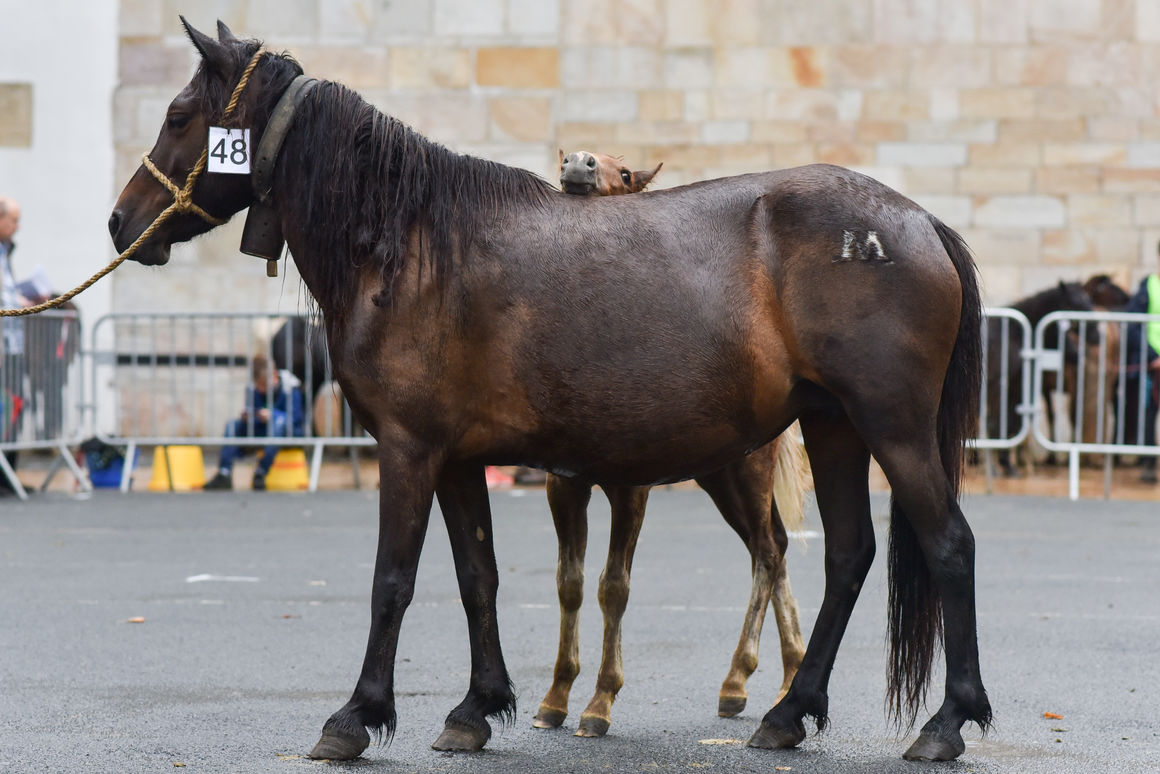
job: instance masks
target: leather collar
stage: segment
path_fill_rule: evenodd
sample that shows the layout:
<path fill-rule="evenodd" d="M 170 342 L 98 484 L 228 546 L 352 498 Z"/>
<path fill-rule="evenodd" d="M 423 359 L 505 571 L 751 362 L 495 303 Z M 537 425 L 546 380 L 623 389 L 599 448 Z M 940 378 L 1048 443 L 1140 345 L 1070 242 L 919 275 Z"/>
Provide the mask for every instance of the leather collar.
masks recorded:
<path fill-rule="evenodd" d="M 253 159 L 251 174 L 252 189 L 256 200 L 264 204 L 268 202 L 272 188 L 274 167 L 298 106 L 316 84 L 317 80 L 300 74 L 291 83 L 284 92 L 275 106 Z"/>

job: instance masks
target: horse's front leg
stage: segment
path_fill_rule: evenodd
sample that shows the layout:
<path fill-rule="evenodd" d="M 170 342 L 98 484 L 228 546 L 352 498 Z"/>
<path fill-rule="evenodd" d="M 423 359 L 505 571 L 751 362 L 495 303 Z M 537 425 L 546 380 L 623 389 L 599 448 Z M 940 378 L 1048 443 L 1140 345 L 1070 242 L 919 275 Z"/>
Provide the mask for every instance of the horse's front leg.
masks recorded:
<path fill-rule="evenodd" d="M 370 743 L 370 731 L 389 740 L 393 734 L 396 720 L 393 689 L 394 665 L 402 617 L 413 596 L 415 576 L 429 517 L 434 487 L 436 463 L 430 459 L 405 459 L 396 453 L 397 445 L 381 443 L 380 448 L 380 518 L 377 550 L 371 598 L 371 625 L 363 666 L 351 699 L 326 722 L 320 739 L 308 756 L 315 759 L 349 760 L 357 757 Z"/>
<path fill-rule="evenodd" d="M 580 669 L 578 641 L 578 627 L 579 613 L 583 598 L 584 566 L 587 538 L 587 506 L 590 500 L 592 486 L 590 482 L 548 475 L 546 493 L 558 539 L 557 591 L 560 608 L 560 628 L 559 643 L 552 684 L 541 703 L 532 725 L 537 728 L 558 728 L 567 716 L 570 690 Z"/>
<path fill-rule="evenodd" d="M 515 719 L 516 701 L 500 647 L 496 605 L 498 574 L 495 557 L 490 508 L 483 464 L 454 463 L 446 466 L 439 479 L 436 492 L 448 531 L 462 600 L 467 618 L 471 653 L 471 674 L 469 688 L 465 698 L 447 717 L 444 730 L 432 746 L 435 750 L 476 751 L 482 749 L 492 733 L 487 716 L 498 716 L 505 725 Z"/>
<path fill-rule="evenodd" d="M 596 691 L 582 715 L 576 736 L 587 737 L 599 737 L 605 735 L 611 723 L 611 707 L 624 681 L 621 651 L 621 625 L 628 601 L 631 567 L 638 536 L 643 522 L 650 487 L 604 487 L 610 501 L 612 514 L 609 550 L 606 565 L 600 579 L 598 596 L 604 619 L 602 658 L 597 679 Z"/>

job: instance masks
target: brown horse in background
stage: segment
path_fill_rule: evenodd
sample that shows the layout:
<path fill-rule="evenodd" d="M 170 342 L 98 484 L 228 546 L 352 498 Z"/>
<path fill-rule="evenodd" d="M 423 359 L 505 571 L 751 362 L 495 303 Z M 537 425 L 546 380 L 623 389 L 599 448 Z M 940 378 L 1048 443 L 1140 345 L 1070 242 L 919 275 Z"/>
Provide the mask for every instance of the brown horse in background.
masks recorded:
<path fill-rule="evenodd" d="M 790 430 L 736 463 L 694 480 L 710 495 L 728 524 L 738 533 L 750 552 L 753 582 L 740 639 L 719 695 L 718 713 L 729 718 L 743 711 L 747 700 L 746 682 L 757 667 L 759 641 L 767 608 L 772 600 L 779 633 L 784 675 L 778 699 L 787 692 L 804 655 L 797 604 L 791 592 L 785 561 L 788 529 L 801 527 L 804 492 L 808 486 L 808 467 L 795 423 Z M 552 685 L 542 701 L 532 725 L 539 728 L 558 728 L 567 716 L 569 693 L 580 668 L 578 640 L 579 611 L 583 600 L 584 562 L 587 539 L 587 506 L 594 481 L 548 475 L 547 494 L 559 544 L 557 583 L 561 614 L 559 646 Z M 606 564 L 600 579 L 598 598 L 604 619 L 602 656 L 595 693 L 582 714 L 576 736 L 603 737 L 611 723 L 611 707 L 624 680 L 621 652 L 621 624 L 628 600 L 633 552 L 642 526 L 650 487 L 604 486 L 611 508 L 611 536 Z M 559 152 L 561 189 L 576 195 L 617 195 L 641 192 L 653 179 L 661 165 L 650 171 L 632 171 L 616 157 L 583 151 L 566 154 Z"/>
<path fill-rule="evenodd" d="M 939 642 L 947 655 L 944 699 L 905 756 L 947 760 L 964 752 L 963 723 L 989 724 L 991 710 L 980 675 L 976 629 L 973 535 L 957 503 L 965 443 L 974 433 L 981 376 L 981 305 L 974 262 L 958 235 L 912 201 L 862 174 L 824 165 L 739 176 L 630 196 L 567 196 L 526 171 L 450 152 L 380 112 L 340 84 L 322 81 L 295 104 L 268 188 L 255 192 L 246 176 L 218 174 L 195 179 L 191 198 L 214 220 L 225 219 L 259 201 L 276 217 L 304 281 L 323 312 L 335 375 L 359 420 L 378 441 L 381 517 L 364 664 L 350 700 L 327 721 L 312 757 L 350 760 L 395 725 L 394 669 L 402 617 L 410 601 L 433 498 L 438 497 L 452 547 L 472 652 L 467 696 L 448 716 L 436 749 L 480 750 L 491 735 L 488 717 L 513 718 L 516 700 L 502 654 L 495 606 L 498 581 L 484 466 L 523 464 L 602 485 L 641 486 L 702 476 L 737 461 L 800 420 L 825 534 L 826 590 L 804 658 L 787 694 L 765 715 L 749 744 L 791 748 L 806 739 L 805 718 L 827 725 L 829 676 L 848 620 L 876 551 L 867 477 L 871 453 L 891 483 L 888 700 L 896 714 L 912 722 L 921 707 Z M 230 125 L 248 127 L 259 146 L 280 98 L 302 73 L 297 63 L 219 28 L 217 41 L 186 26 L 202 60 L 192 80 L 172 101 L 149 159 L 166 186 L 144 164 L 126 185 L 109 220 L 114 246 L 123 251 L 144 233 L 205 154 L 208 127 L 220 124 L 233 91 L 240 91 Z M 132 257 L 145 265 L 165 264 L 173 243 L 192 239 L 214 224 L 186 210 L 152 229 Z"/>

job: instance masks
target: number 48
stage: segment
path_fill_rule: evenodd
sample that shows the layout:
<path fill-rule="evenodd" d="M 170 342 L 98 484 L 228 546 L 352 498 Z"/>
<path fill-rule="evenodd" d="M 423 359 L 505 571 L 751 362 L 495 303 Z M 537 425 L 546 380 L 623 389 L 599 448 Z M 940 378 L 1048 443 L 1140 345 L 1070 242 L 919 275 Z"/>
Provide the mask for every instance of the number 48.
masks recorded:
<path fill-rule="evenodd" d="M 247 145 L 244 138 L 237 138 L 232 140 L 228 156 L 230 164 L 237 166 L 245 164 L 248 158 L 247 151 Z M 223 164 L 227 163 L 226 138 L 221 138 L 209 154 Z"/>

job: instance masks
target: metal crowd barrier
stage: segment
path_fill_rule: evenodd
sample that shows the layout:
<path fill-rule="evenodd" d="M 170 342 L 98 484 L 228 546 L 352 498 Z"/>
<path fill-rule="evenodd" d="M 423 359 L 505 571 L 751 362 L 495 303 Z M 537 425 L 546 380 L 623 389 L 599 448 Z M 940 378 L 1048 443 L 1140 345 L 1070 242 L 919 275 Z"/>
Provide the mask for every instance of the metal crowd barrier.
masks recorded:
<path fill-rule="evenodd" d="M 987 490 L 991 492 L 994 475 L 993 451 L 1009 454 L 1029 437 L 1037 407 L 1031 391 L 1032 379 L 1032 328 L 1026 316 L 1012 308 L 997 307 L 985 309 L 982 327 L 982 351 L 984 367 L 980 396 L 978 432 L 973 444 L 982 454 Z"/>
<path fill-rule="evenodd" d="M 127 491 L 139 447 L 184 445 L 265 447 L 270 446 L 300 447 L 311 454 L 309 490 L 316 492 L 325 446 L 347 447 L 355 464 L 355 446 L 373 446 L 376 442 L 357 426 L 331 375 L 324 333 L 304 318 L 260 313 L 114 313 L 101 318 L 92 326 L 93 412 L 99 423 L 95 436 L 107 444 L 125 448 L 120 490 Z M 238 437 L 226 435 L 226 424 L 242 415 L 255 357 L 262 353 L 274 369 L 292 372 L 292 377 L 283 376 L 284 387 L 298 386 L 304 394 L 305 435 L 295 436 L 288 422 L 283 435 L 256 435 L 254 416 L 245 420 L 248 434 Z"/>
<path fill-rule="evenodd" d="M 79 317 L 75 311 L 47 311 L 27 317 L 0 320 L 0 479 L 4 479 L 21 499 L 27 499 L 27 495 L 6 455 L 24 451 L 50 449 L 57 453 L 42 489 L 47 487 L 53 476 L 62 468 L 67 468 L 86 492 L 90 487 L 88 479 L 70 452 L 69 446 L 78 444 L 82 427 L 83 370 L 79 358 L 82 333 Z"/>
<path fill-rule="evenodd" d="M 1160 322 L 1159 316 L 1110 312 L 1055 312 L 1046 316 L 1036 327 L 1033 394 L 1041 394 L 1046 376 L 1055 376 L 1055 394 L 1068 397 L 1068 428 L 1045 432 L 1036 424 L 1034 437 L 1046 450 L 1067 453 L 1069 462 L 1069 497 L 1074 500 L 1079 496 L 1080 454 L 1104 455 L 1104 497 L 1110 496 L 1113 460 L 1116 455 L 1160 456 L 1160 447 L 1155 444 L 1155 414 L 1151 418 L 1154 427 L 1146 431 L 1149 404 L 1156 405 L 1160 373 L 1154 372 L 1147 376 L 1147 324 Z M 1154 443 L 1144 443 L 1150 434 Z"/>

